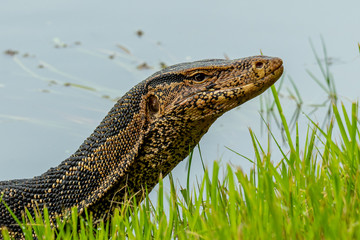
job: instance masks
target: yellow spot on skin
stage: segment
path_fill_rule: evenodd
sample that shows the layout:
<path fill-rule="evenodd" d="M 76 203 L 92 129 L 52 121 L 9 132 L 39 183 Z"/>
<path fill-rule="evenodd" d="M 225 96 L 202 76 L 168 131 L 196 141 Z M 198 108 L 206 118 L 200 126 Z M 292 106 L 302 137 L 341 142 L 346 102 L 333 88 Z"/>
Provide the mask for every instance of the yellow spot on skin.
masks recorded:
<path fill-rule="evenodd" d="M 207 103 L 202 99 L 199 99 L 196 101 L 196 105 L 199 106 L 203 106 Z"/>

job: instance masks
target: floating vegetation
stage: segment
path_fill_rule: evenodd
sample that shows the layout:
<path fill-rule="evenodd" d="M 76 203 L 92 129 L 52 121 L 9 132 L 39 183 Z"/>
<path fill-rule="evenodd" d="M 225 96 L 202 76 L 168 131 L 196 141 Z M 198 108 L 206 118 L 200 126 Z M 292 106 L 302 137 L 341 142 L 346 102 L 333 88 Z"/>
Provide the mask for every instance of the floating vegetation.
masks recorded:
<path fill-rule="evenodd" d="M 152 69 L 151 68 L 146 62 L 145 62 L 141 64 L 136 67 L 138 70 Z"/>
<path fill-rule="evenodd" d="M 14 56 L 18 54 L 19 52 L 16 50 L 9 49 L 5 51 L 4 52 L 5 55 Z"/>
<path fill-rule="evenodd" d="M 54 47 L 57 48 L 65 48 L 69 46 L 58 38 L 56 37 L 57 38 L 53 38 Z"/>
<path fill-rule="evenodd" d="M 101 97 L 105 99 L 110 99 L 112 98 L 108 95 L 102 95 Z"/>
<path fill-rule="evenodd" d="M 119 48 L 127 54 L 130 55 L 132 55 L 129 49 L 120 44 L 116 44 L 116 48 L 117 46 Z"/>
<path fill-rule="evenodd" d="M 80 88 L 86 90 L 92 91 L 96 91 L 96 89 L 91 87 L 79 84 L 72 83 L 66 82 L 68 83 L 64 83 L 64 86 L 69 87 L 73 87 Z"/>
<path fill-rule="evenodd" d="M 144 34 L 145 33 L 141 30 L 137 30 L 136 33 L 136 34 L 138 37 L 142 37 Z"/>
<path fill-rule="evenodd" d="M 163 69 L 169 66 L 165 63 L 163 62 L 158 63 L 160 64 L 160 68 Z"/>

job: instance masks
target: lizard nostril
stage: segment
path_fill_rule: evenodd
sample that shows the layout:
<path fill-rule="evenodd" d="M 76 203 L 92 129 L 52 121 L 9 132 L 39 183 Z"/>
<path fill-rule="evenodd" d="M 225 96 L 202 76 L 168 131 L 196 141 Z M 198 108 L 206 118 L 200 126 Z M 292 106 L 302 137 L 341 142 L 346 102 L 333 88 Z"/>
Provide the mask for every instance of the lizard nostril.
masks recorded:
<path fill-rule="evenodd" d="M 263 62 L 257 62 L 256 61 L 255 66 L 257 69 L 261 69 L 263 66 L 264 65 Z"/>

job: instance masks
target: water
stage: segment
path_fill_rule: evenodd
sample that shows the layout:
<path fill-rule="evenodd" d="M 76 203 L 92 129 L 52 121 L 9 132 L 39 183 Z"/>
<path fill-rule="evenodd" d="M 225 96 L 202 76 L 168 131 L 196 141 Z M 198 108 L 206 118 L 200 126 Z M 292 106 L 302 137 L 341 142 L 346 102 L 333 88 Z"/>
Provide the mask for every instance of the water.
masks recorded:
<path fill-rule="evenodd" d="M 359 1 L 244 1 L 180 1 L 176 2 L 160 1 L 109 1 L 101 3 L 97 1 L 47 1 L 33 0 L 30 5 L 27 1 L 2 1 L 0 12 L 0 51 L 16 50 L 18 55 L 0 54 L 0 180 L 33 177 L 58 164 L 72 153 L 93 130 L 114 104 L 111 99 L 119 97 L 134 85 L 159 69 L 161 61 L 169 65 L 181 62 L 210 58 L 236 58 L 260 54 L 281 57 L 286 65 L 284 95 L 289 84 L 289 75 L 295 81 L 306 104 L 318 103 L 326 100 L 326 95 L 306 73 L 306 68 L 321 78 L 309 41 L 313 41 L 316 50 L 321 54 L 320 35 L 325 40 L 329 57 L 332 61 L 331 69 L 340 95 L 345 102 L 358 99 L 360 68 L 359 50 L 357 45 L 360 40 L 360 30 Z M 254 154 L 248 130 L 250 126 L 260 138 L 259 97 L 226 114 L 218 120 L 204 137 L 200 144 L 206 165 L 211 167 L 213 160 L 221 160 L 223 166 L 228 162 L 247 171 L 252 165 L 226 148 L 231 148 L 253 159 Z M 186 160 L 173 170 L 174 178 L 184 186 Z M 201 177 L 202 169 L 199 157 L 196 153 L 191 175 Z M 294 103 L 284 100 L 284 104 L 288 112 L 294 111 Z M 137 69 L 143 63 L 147 64 L 151 69 Z M 144 34 L 140 37 L 136 33 L 139 29 Z"/>

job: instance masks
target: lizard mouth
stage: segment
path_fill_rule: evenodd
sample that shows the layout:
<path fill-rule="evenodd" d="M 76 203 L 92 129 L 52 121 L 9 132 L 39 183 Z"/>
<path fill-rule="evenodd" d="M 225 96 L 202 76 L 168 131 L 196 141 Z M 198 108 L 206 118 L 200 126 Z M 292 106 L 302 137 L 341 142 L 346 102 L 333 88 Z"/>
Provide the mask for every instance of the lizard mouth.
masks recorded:
<path fill-rule="evenodd" d="M 259 95 L 269 88 L 271 86 L 280 78 L 282 74 L 284 69 L 282 65 L 279 66 L 279 67 L 265 76 L 261 79 L 255 81 L 242 86 L 240 86 L 230 89 L 224 90 L 224 92 L 228 91 L 229 92 L 236 92 L 239 94 L 235 94 L 233 95 L 238 95 L 233 97 L 238 100 L 237 103 L 239 105 Z"/>
<path fill-rule="evenodd" d="M 246 84 L 231 87 L 227 87 L 223 89 L 212 90 L 204 91 L 193 93 L 189 95 L 184 99 L 178 102 L 177 105 L 185 105 L 191 102 L 195 101 L 199 101 L 203 102 L 207 97 L 210 98 L 213 96 L 214 101 L 209 101 L 208 105 L 215 105 L 219 104 L 222 105 L 226 102 L 235 102 L 232 100 L 236 99 L 234 108 L 235 107 L 257 96 L 262 93 L 277 81 L 281 76 L 283 72 L 284 68 L 282 64 L 262 78 Z M 226 111 L 230 109 L 224 110 Z"/>
<path fill-rule="evenodd" d="M 282 74 L 284 69 L 283 65 L 280 65 L 280 66 L 272 71 L 262 78 L 246 84 L 245 85 L 241 85 L 227 90 L 239 89 L 250 90 L 250 89 L 256 92 L 256 95 L 251 95 L 254 97 L 260 94 L 272 85 L 280 78 Z"/>

